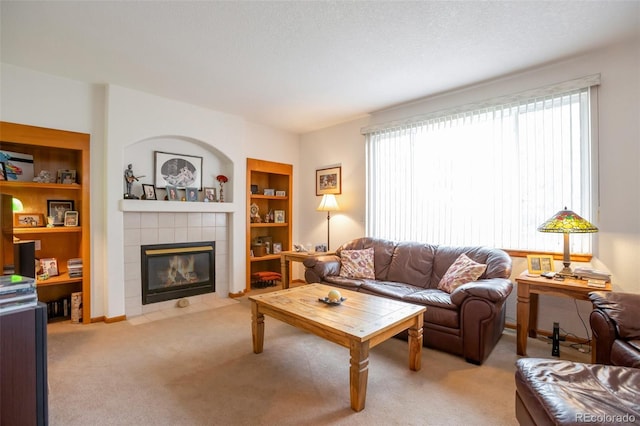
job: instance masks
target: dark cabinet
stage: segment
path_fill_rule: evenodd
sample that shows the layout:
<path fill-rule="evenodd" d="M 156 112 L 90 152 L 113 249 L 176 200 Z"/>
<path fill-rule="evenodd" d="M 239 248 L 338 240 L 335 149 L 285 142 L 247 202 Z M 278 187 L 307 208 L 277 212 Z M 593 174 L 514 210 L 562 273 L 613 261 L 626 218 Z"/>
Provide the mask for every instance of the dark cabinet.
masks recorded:
<path fill-rule="evenodd" d="M 0 425 L 48 425 L 47 360 L 47 309 L 43 302 L 34 307 L 0 314 Z"/>

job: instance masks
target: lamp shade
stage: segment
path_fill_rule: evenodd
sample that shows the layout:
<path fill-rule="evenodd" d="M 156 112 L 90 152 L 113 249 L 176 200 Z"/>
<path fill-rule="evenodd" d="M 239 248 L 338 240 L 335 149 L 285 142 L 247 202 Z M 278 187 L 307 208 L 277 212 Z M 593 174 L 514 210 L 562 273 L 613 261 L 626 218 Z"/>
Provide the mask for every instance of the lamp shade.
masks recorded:
<path fill-rule="evenodd" d="M 20 199 L 13 197 L 12 198 L 12 208 L 13 212 L 22 212 L 24 209 L 22 201 Z"/>
<path fill-rule="evenodd" d="M 565 208 L 557 213 L 537 228 L 537 230 L 541 232 L 558 233 L 593 233 L 598 232 L 598 228 L 577 214 L 565 207 Z"/>
<path fill-rule="evenodd" d="M 319 211 L 337 211 L 340 209 L 339 208 L 335 195 L 331 194 L 324 194 L 320 203 L 316 210 Z"/>

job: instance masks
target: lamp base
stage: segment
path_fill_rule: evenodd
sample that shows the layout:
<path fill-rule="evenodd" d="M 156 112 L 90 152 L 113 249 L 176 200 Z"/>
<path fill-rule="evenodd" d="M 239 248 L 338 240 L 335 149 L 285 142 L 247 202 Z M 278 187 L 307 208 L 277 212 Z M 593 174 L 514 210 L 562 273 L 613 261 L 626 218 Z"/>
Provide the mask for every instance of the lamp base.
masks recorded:
<path fill-rule="evenodd" d="M 557 275 L 566 278 L 575 278 L 576 276 L 572 270 L 569 266 L 565 266 L 562 270 L 555 274 Z"/>

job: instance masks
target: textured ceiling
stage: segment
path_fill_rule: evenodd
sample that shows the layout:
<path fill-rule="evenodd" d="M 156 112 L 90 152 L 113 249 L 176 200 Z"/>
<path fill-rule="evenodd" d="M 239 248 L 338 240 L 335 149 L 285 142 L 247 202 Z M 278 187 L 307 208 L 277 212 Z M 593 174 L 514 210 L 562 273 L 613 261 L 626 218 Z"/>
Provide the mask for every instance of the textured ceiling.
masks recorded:
<path fill-rule="evenodd" d="M 435 1 L 410 2 L 354 1 L 223 2 L 205 1 L 72 1 L 0 1 L 1 60 L 5 63 L 91 83 L 110 83 L 241 116 L 249 120 L 298 133 L 311 131 L 355 118 L 380 109 L 572 56 L 627 38 L 640 32 L 640 2 L 560 1 L 539 2 Z"/>

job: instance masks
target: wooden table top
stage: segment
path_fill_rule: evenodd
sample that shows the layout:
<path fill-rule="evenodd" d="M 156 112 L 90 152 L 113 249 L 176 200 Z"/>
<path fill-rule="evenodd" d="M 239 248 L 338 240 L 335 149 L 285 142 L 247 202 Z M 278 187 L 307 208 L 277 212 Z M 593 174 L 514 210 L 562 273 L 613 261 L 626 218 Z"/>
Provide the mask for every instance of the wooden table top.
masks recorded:
<path fill-rule="evenodd" d="M 276 313 L 285 313 L 288 317 L 298 318 L 302 322 L 312 323 L 320 328 L 344 335 L 360 341 L 367 341 L 400 323 L 425 312 L 426 307 L 342 289 L 337 289 L 347 299 L 339 305 L 329 305 L 318 299 L 326 297 L 329 291 L 337 288 L 322 284 L 309 284 L 302 286 L 248 297 L 260 305 L 260 310 L 267 314 L 271 311 Z"/>

